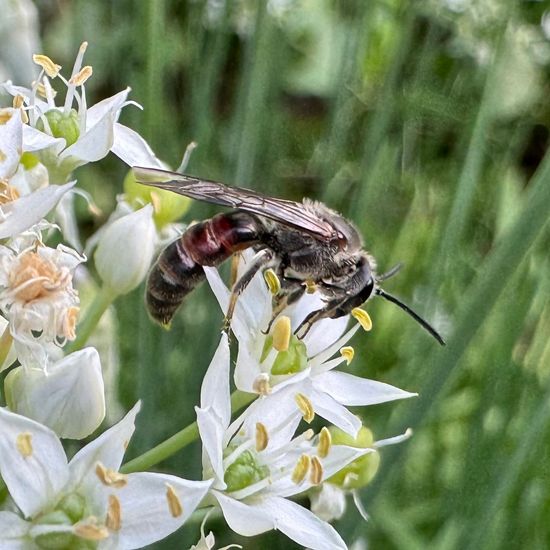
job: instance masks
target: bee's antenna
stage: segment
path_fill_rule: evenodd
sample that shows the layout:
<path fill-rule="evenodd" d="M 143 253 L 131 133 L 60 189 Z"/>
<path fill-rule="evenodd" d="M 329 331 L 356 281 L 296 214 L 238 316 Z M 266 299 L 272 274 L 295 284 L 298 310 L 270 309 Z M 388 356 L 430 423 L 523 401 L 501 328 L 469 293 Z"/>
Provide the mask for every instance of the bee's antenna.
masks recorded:
<path fill-rule="evenodd" d="M 388 271 L 380 275 L 376 276 L 376 281 L 378 282 L 386 280 L 391 277 L 392 277 L 400 271 L 403 266 L 403 262 L 400 262 L 397 264 Z"/>
<path fill-rule="evenodd" d="M 445 345 L 445 342 L 439 333 L 426 321 L 422 318 L 416 313 L 408 306 L 402 302 L 397 298 L 387 293 L 380 288 L 376 288 L 374 293 L 395 304 L 407 313 L 414 319 L 427 331 L 442 345 Z"/>

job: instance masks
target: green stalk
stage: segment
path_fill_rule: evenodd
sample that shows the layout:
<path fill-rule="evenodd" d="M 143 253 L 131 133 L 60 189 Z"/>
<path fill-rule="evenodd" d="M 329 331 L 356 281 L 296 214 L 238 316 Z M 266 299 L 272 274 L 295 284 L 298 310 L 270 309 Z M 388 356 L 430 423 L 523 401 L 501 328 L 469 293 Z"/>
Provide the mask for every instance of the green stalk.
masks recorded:
<path fill-rule="evenodd" d="M 79 350 L 84 347 L 105 312 L 117 296 L 111 290 L 106 287 L 102 287 L 96 295 L 93 301 L 87 309 L 85 313 L 84 317 L 77 327 L 77 336 L 75 340 L 69 343 L 66 347 L 66 354 Z"/>
<path fill-rule="evenodd" d="M 129 473 L 146 470 L 168 458 L 194 441 L 198 439 L 199 433 L 196 420 L 172 436 L 151 449 L 128 462 L 121 468 L 121 472 L 125 473 Z M 231 411 L 233 413 L 241 409 L 250 403 L 256 398 L 255 394 L 246 393 L 236 390 L 231 396 Z"/>

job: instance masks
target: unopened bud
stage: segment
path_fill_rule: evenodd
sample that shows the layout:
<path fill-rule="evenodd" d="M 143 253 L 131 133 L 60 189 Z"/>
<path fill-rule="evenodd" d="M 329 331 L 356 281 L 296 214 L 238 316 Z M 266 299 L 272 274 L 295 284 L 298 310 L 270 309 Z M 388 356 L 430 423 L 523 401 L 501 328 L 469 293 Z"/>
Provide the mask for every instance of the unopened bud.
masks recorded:
<path fill-rule="evenodd" d="M 146 276 L 154 256 L 156 239 L 156 231 L 153 219 L 153 209 L 150 204 L 141 209 L 116 220 L 108 226 L 101 236 L 94 257 L 97 270 L 104 284 L 116 295 L 126 294 L 138 286 Z"/>

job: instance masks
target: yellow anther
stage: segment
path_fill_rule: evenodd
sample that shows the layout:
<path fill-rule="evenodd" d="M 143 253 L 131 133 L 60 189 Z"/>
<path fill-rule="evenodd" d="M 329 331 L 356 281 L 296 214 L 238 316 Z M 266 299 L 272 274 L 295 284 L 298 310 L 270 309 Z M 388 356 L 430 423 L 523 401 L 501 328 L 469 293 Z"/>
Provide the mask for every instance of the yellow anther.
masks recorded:
<path fill-rule="evenodd" d="M 12 110 L 7 108 L 4 108 L 0 109 L 0 124 L 6 124 L 11 118 L 13 114 Z M 5 159 L 5 154 L 4 157 Z"/>
<path fill-rule="evenodd" d="M 12 104 L 13 108 L 17 109 L 21 108 L 24 104 L 24 98 L 22 95 L 18 94 L 19 95 L 14 96 Z"/>
<path fill-rule="evenodd" d="M 119 499 L 114 495 L 109 495 L 108 502 L 108 507 L 105 522 L 106 527 L 111 531 L 119 531 L 121 526 L 121 504 Z"/>
<path fill-rule="evenodd" d="M 260 422 L 256 422 L 255 441 L 255 447 L 257 452 L 261 452 L 261 451 L 265 450 L 269 442 L 268 432 L 264 424 Z"/>
<path fill-rule="evenodd" d="M 35 81 L 32 82 L 32 87 L 36 89 L 37 94 L 43 98 L 47 99 L 48 97 L 48 93 L 49 93 L 51 98 L 55 98 L 57 94 L 57 91 L 51 88 L 51 85 L 49 88 L 49 92 L 48 91 L 47 93 L 46 86 L 45 85 L 39 82 Z"/>
<path fill-rule="evenodd" d="M 276 295 L 280 292 L 281 288 L 281 284 L 279 279 L 273 269 L 265 270 L 263 275 L 269 290 L 272 295 Z"/>
<path fill-rule="evenodd" d="M 347 365 L 349 365 L 353 359 L 354 357 L 354 348 L 350 346 L 345 346 L 340 349 L 340 353 L 342 356 L 346 361 Z"/>
<path fill-rule="evenodd" d="M 310 468 L 311 463 L 311 459 L 309 455 L 302 454 L 298 460 L 296 465 L 293 471 L 291 476 L 291 480 L 296 484 L 300 484 L 305 478 Z"/>
<path fill-rule="evenodd" d="M 167 487 L 166 496 L 168 503 L 170 514 L 175 518 L 180 517 L 183 513 L 183 506 L 173 486 L 167 483 L 166 486 Z"/>
<path fill-rule="evenodd" d="M 16 444 L 17 449 L 21 455 L 25 458 L 27 458 L 31 456 L 33 452 L 32 441 L 32 434 L 29 432 L 24 432 L 17 435 Z"/>
<path fill-rule="evenodd" d="M 61 68 L 61 66 L 54 63 L 48 56 L 40 54 L 34 54 L 33 57 L 33 61 L 37 64 L 42 67 L 48 76 L 48 77 L 53 78 L 57 77 Z"/>
<path fill-rule="evenodd" d="M 317 485 L 321 483 L 323 478 L 323 468 L 319 458 L 316 456 L 311 457 L 311 464 L 310 481 L 313 485 Z"/>
<path fill-rule="evenodd" d="M 76 74 L 70 78 L 69 83 L 73 85 L 80 86 L 84 84 L 92 75 L 93 71 L 92 67 L 88 65 L 84 67 Z"/>
<path fill-rule="evenodd" d="M 315 416 L 314 408 L 311 402 L 305 395 L 301 393 L 297 393 L 295 397 L 296 404 L 301 412 L 304 419 L 307 423 L 311 423 Z"/>
<path fill-rule="evenodd" d="M 8 184 L 8 182 L 0 179 L 0 205 L 8 203 L 14 201 L 20 197 L 19 191 L 14 187 Z M 1 154 L 0 155 L 0 160 L 4 160 Z"/>
<path fill-rule="evenodd" d="M 87 540 L 94 541 L 100 541 L 108 538 L 109 534 L 107 527 L 97 524 L 97 519 L 92 516 L 83 522 L 79 523 L 74 526 L 74 533 L 79 537 Z"/>
<path fill-rule="evenodd" d="M 319 434 L 319 440 L 317 448 L 317 453 L 320 458 L 325 458 L 328 454 L 330 450 L 332 442 L 330 432 L 327 427 L 323 427 Z"/>
<path fill-rule="evenodd" d="M 63 333 L 67 339 L 71 341 L 76 338 L 76 326 L 79 314 L 80 308 L 75 306 L 73 306 L 68 309 L 63 325 Z"/>
<path fill-rule="evenodd" d="M 256 378 L 253 383 L 253 389 L 257 394 L 262 395 L 267 395 L 271 393 L 272 389 L 270 385 L 269 375 L 266 373 L 260 373 Z"/>
<path fill-rule="evenodd" d="M 317 288 L 317 284 L 311 279 L 309 279 L 305 281 L 306 294 L 312 294 L 316 292 Z"/>
<path fill-rule="evenodd" d="M 364 310 L 360 308 L 354 308 L 351 312 L 352 316 L 356 319 L 365 331 L 370 331 L 372 328 L 372 321 L 368 313 Z"/>
<path fill-rule="evenodd" d="M 273 337 L 273 348 L 278 351 L 287 351 L 289 346 L 291 335 L 291 322 L 289 317 L 285 316 L 281 316 L 275 321 L 272 335 Z"/>
<path fill-rule="evenodd" d="M 96 466 L 95 472 L 101 483 L 105 485 L 110 487 L 121 488 L 127 485 L 127 476 L 109 468 L 107 468 L 102 464 L 98 462 Z"/>
<path fill-rule="evenodd" d="M 158 192 L 154 191 L 150 191 L 150 198 L 153 209 L 155 213 L 159 213 L 161 209 L 161 198 Z"/>

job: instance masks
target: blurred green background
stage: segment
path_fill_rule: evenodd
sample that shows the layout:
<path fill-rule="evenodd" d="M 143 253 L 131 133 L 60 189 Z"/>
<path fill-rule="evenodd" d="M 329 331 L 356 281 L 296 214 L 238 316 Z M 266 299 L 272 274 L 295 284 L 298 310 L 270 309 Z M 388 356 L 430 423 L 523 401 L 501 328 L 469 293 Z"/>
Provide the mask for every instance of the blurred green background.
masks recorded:
<path fill-rule="evenodd" d="M 416 434 L 408 443 L 384 450 L 378 478 L 360 494 L 372 520 L 363 523 L 350 500 L 346 516 L 335 525 L 348 544 L 358 541 L 373 549 L 550 548 L 550 268 L 548 220 L 550 212 L 550 160 L 547 154 L 550 120 L 550 5 L 536 1 L 458 0 L 271 0 L 117 1 L 107 2 L 35 0 L 43 51 L 68 69 L 82 40 L 90 42 L 86 60 L 95 70 L 86 88 L 90 104 L 128 86 L 144 111 L 127 106 L 120 120 L 142 133 L 160 157 L 176 167 L 189 141 L 198 142 L 187 172 L 293 199 L 316 197 L 355 221 L 383 272 L 401 260 L 406 267 L 384 287 L 402 298 L 447 335 L 448 345 L 443 350 L 414 322 L 392 305 L 375 299 L 367 305 L 374 322 L 373 332 L 355 336 L 356 357 L 349 371 L 421 393 L 418 399 L 357 410 L 379 438 L 394 435 L 410 425 Z M 144 404 L 128 457 L 137 455 L 193 421 L 202 377 L 217 343 L 222 317 L 208 288 L 202 287 L 189 298 L 169 333 L 153 325 L 144 311 L 142 288 L 117 301 L 113 331 L 120 363 L 119 398 L 125 410 L 141 397 Z M 79 184 L 91 192 L 106 217 L 121 189 L 126 168 L 113 157 L 78 170 Z M 216 517 L 208 522 L 220 546 L 236 541 L 248 548 L 295 548 L 284 535 L 270 534 L 252 539 L 238 538 Z M 196 443 L 158 467 L 195 479 L 200 478 L 200 447 Z M 155 549 L 186 548 L 197 540 L 199 523 L 190 523 Z M 196 202 L 183 221 L 208 217 L 217 210 Z M 82 228 L 88 235 L 103 222 L 82 211 Z"/>

